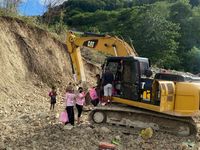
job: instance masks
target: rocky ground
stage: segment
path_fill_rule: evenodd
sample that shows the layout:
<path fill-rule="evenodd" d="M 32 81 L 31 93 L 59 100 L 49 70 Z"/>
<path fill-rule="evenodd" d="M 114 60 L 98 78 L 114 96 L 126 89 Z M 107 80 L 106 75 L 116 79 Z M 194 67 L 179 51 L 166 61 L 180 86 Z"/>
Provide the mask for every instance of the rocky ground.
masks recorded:
<path fill-rule="evenodd" d="M 26 150 L 30 149 L 41 150 L 46 149 L 50 150 L 56 149 L 61 150 L 65 149 L 70 150 L 97 150 L 100 142 L 105 142 L 112 143 L 113 140 L 117 140 L 116 149 L 121 150 L 145 149 L 146 150 L 154 149 L 157 150 L 192 149 L 198 149 L 198 144 L 196 141 L 194 136 L 185 137 L 181 137 L 161 132 L 154 132 L 152 137 L 147 140 L 142 139 L 139 134 L 141 130 L 137 129 L 127 129 L 123 127 L 104 125 L 90 124 L 87 120 L 87 118 L 89 111 L 84 111 L 83 116 L 83 123 L 79 126 L 75 125 L 72 129 L 66 128 L 63 124 L 59 122 L 59 114 L 63 111 L 64 107 L 61 98 L 63 93 L 62 89 L 59 89 L 59 96 L 57 104 L 55 111 L 49 111 L 49 99 L 47 95 L 49 89 L 44 86 L 43 88 L 39 88 L 32 92 L 25 94 L 23 98 L 19 99 L 11 98 L 3 103 L 0 107 L 1 107 L 0 117 L 1 117 L 0 129 L 1 127 L 0 135 L 1 139 L 0 144 L 0 149 L 11 150 Z"/>

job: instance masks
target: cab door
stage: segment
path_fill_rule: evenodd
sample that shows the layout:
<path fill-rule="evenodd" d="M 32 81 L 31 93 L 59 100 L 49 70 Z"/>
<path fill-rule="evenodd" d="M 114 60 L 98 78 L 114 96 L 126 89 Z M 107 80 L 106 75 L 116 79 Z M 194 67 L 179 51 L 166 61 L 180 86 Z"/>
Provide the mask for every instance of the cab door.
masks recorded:
<path fill-rule="evenodd" d="M 122 91 L 121 98 L 123 98 L 131 100 L 138 100 L 139 98 L 139 85 L 140 76 L 138 68 L 139 68 L 139 62 L 137 60 L 131 59 L 124 59 L 123 62 L 122 80 Z"/>

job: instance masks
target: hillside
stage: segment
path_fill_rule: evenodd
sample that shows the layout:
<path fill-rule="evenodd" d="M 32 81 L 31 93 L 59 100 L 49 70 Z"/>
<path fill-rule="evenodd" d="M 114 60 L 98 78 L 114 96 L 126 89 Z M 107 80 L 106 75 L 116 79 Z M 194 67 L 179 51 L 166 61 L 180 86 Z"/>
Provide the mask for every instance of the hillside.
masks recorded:
<path fill-rule="evenodd" d="M 20 20 L 7 17 L 1 17 L 0 20 L 0 55 L 0 61 L 1 65 L 0 69 L 1 75 L 0 79 L 1 97 L 1 101 L 10 98 L 21 98 L 26 95 L 21 93 L 23 88 L 29 90 L 29 86 L 33 86 L 40 88 L 47 87 L 47 85 L 51 86 L 53 84 L 59 85 L 61 82 L 64 84 L 70 80 L 70 65 L 68 60 L 68 56 L 64 47 L 63 43 L 59 42 L 48 33 L 38 28 L 35 28 L 27 25 Z M 27 93 L 31 93 L 35 90 L 31 88 L 32 90 Z"/>
<path fill-rule="evenodd" d="M 52 85 L 56 85 L 59 95 L 58 102 L 60 106 L 58 112 L 63 108 L 61 96 L 65 93 L 65 88 L 68 83 L 72 81 L 71 66 L 69 60 L 69 56 L 66 50 L 65 44 L 59 41 L 49 33 L 39 28 L 26 24 L 21 20 L 8 17 L 0 17 L 0 89 L 0 100 L 1 104 L 0 109 L 0 126 L 1 130 L 0 134 L 1 138 L 0 143 L 0 149 L 2 149 L 16 146 L 21 139 L 23 141 L 27 133 L 35 129 L 34 123 L 38 121 L 37 117 L 41 115 L 45 116 L 49 116 L 49 102 L 48 93 Z M 87 73 L 91 74 L 90 70 L 93 69 L 93 65 L 86 63 Z M 37 120 L 32 120 L 33 116 Z M 89 75 L 90 81 L 93 81 Z"/>
<path fill-rule="evenodd" d="M 139 56 L 146 57 L 150 59 L 153 65 L 167 69 L 173 69 L 181 71 L 185 71 L 197 74 L 200 72 L 199 64 L 200 65 L 200 23 L 200 2 L 197 0 L 140 0 L 142 1 L 134 0 L 112 0 L 108 1 L 102 0 L 69 0 L 61 5 L 54 8 L 49 9 L 41 18 L 43 21 L 51 26 L 61 27 L 65 26 L 69 29 L 86 32 L 105 33 L 118 36 L 130 44 L 133 44 Z"/>

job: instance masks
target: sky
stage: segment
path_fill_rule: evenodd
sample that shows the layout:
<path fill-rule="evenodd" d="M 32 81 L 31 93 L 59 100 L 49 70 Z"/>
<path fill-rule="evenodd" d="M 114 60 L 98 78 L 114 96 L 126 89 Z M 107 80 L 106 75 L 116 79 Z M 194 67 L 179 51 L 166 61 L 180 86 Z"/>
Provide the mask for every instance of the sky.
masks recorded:
<path fill-rule="evenodd" d="M 32 16 L 38 15 L 42 15 L 46 10 L 46 4 L 48 4 L 50 2 L 55 2 L 57 5 L 63 3 L 64 1 L 68 1 L 66 0 L 23 0 L 23 1 L 20 5 L 18 9 L 21 15 Z"/>

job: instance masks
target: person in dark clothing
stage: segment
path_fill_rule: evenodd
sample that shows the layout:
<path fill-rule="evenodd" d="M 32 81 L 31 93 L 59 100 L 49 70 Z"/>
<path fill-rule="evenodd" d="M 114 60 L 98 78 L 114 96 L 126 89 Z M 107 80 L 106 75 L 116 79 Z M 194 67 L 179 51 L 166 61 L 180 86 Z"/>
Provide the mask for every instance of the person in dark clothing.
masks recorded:
<path fill-rule="evenodd" d="M 53 111 L 56 103 L 56 98 L 57 94 L 55 86 L 52 86 L 52 90 L 49 92 L 50 100 L 50 110 L 53 109 Z"/>
<path fill-rule="evenodd" d="M 115 76 L 114 86 L 115 90 L 116 93 L 114 94 L 120 95 L 121 93 L 121 86 L 122 78 L 123 64 L 122 65 L 123 61 L 120 61 L 118 65 L 117 70 Z"/>
<path fill-rule="evenodd" d="M 104 74 L 102 79 L 103 79 L 104 96 L 104 98 L 103 98 L 106 103 L 109 101 L 111 102 L 112 98 L 112 85 L 114 80 L 114 76 L 112 72 L 110 71 L 108 67 L 107 66 L 105 73 L 106 74 Z"/>
<path fill-rule="evenodd" d="M 97 95 L 99 100 L 100 101 L 103 94 L 103 90 L 102 92 L 103 88 L 102 90 L 101 80 L 102 81 L 100 76 L 98 73 L 96 76 L 96 89 L 95 87 Z"/>
<path fill-rule="evenodd" d="M 101 87 L 101 79 L 99 74 L 96 74 L 96 81 L 97 79 L 96 83 L 96 87 Z"/>

